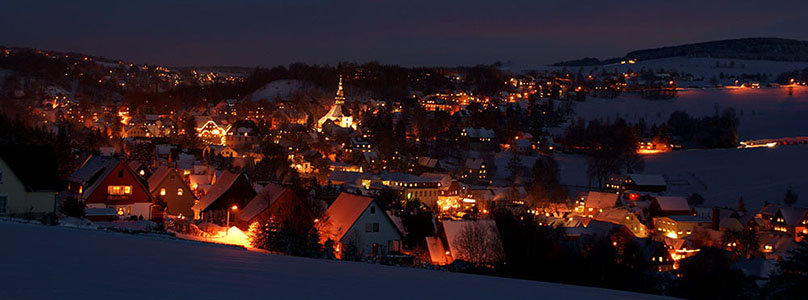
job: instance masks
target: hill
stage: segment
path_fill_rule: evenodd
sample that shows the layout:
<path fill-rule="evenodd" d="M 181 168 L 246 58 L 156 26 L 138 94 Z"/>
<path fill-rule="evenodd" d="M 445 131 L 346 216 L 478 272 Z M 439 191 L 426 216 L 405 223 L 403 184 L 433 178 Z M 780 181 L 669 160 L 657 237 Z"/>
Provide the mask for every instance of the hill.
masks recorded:
<path fill-rule="evenodd" d="M 2 298 L 21 299 L 113 298 L 118 299 L 178 298 L 187 299 L 255 298 L 286 299 L 522 299 L 535 297 L 573 299 L 655 299 L 663 297 L 603 289 L 418 269 L 273 255 L 236 248 L 149 236 L 132 235 L 100 231 L 0 222 L 0 232 L 3 232 L 4 246 L 0 248 L 0 276 L 3 280 Z"/>
<path fill-rule="evenodd" d="M 808 61 L 808 41 L 804 41 L 776 38 L 744 38 L 697 43 L 633 51 L 622 57 L 600 60 L 593 58 L 586 58 L 561 62 L 552 65 L 555 66 L 584 66 L 609 64 L 628 59 L 648 60 L 683 56 L 694 57 L 705 57 L 739 59 L 781 61 Z"/>

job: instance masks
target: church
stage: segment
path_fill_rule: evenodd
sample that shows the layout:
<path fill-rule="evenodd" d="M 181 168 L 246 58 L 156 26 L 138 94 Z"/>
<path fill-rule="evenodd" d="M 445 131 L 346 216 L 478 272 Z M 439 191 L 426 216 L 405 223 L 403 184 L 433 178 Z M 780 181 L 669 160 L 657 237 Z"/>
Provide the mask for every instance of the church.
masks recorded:
<path fill-rule="evenodd" d="M 318 120 L 317 129 L 321 130 L 326 121 L 331 120 L 334 124 L 344 128 L 351 128 L 356 129 L 356 125 L 353 121 L 353 118 L 345 105 L 345 100 L 342 81 L 342 76 L 340 76 L 338 88 L 336 92 L 335 101 L 331 108 L 323 117 Z"/>

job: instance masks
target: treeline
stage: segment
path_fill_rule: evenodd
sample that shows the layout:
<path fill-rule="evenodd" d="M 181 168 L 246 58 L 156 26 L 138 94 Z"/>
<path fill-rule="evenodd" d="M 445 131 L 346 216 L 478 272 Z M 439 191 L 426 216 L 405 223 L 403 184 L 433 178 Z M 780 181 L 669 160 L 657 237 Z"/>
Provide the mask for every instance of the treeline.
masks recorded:
<path fill-rule="evenodd" d="M 686 143 L 686 146 L 696 148 L 728 148 L 737 146 L 738 142 L 737 130 L 739 123 L 739 119 L 733 108 L 727 108 L 719 113 L 719 108 L 716 106 L 714 115 L 699 118 L 689 116 L 685 111 L 677 111 L 672 113 L 668 121 L 660 127 L 660 132 L 666 137 L 679 137 Z"/>

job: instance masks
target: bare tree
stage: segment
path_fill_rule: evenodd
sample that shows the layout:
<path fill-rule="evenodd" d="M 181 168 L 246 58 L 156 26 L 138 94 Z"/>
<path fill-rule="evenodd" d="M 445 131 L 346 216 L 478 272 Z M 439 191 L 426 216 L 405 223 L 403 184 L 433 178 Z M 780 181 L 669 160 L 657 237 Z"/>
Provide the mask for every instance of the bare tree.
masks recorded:
<path fill-rule="evenodd" d="M 456 237 L 454 242 L 459 253 L 456 258 L 460 258 L 476 265 L 480 265 L 499 262 L 503 259 L 503 250 L 498 235 L 494 226 L 481 222 L 469 222 L 462 230 L 460 234 Z"/>

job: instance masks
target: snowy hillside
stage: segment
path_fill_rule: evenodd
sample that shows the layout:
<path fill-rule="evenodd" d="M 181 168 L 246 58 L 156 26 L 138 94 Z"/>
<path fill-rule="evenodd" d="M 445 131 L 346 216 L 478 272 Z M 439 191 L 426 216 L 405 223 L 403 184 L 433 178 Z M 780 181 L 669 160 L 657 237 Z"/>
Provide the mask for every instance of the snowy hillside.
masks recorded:
<path fill-rule="evenodd" d="M 0 293 L 0 299 L 96 299 L 100 298 L 123 299 L 254 299 L 505 299 L 549 298 L 568 299 L 651 299 L 659 297 L 610 290 L 436 271 L 280 256 L 229 247 L 187 242 L 164 238 L 35 225 L 0 222 L 4 245 L 0 249 L 0 277 L 3 283 Z"/>
<path fill-rule="evenodd" d="M 575 110 L 576 116 L 589 120 L 599 118 L 605 120 L 614 120 L 618 116 L 630 122 L 636 122 L 642 117 L 650 124 L 666 122 L 673 111 L 682 110 L 693 116 L 705 116 L 714 114 L 716 105 L 721 109 L 732 107 L 740 117 L 739 139 L 744 140 L 808 135 L 808 87 L 800 86 L 793 88 L 793 95 L 788 95 L 788 88 L 765 88 L 757 89 L 743 88 L 733 89 L 729 88 L 713 89 L 689 89 L 681 91 L 677 98 L 669 100 L 647 100 L 635 95 L 624 95 L 614 99 L 606 99 L 588 98 L 584 103 L 576 103 Z"/>
<path fill-rule="evenodd" d="M 257 101 L 264 99 L 271 101 L 275 100 L 277 98 L 284 99 L 288 99 L 291 95 L 297 91 L 306 90 L 314 88 L 314 84 L 298 80 L 276 80 L 269 83 L 257 90 L 247 97 L 248 100 Z"/>
<path fill-rule="evenodd" d="M 583 67 L 585 74 L 592 70 L 601 70 L 625 72 L 629 70 L 638 71 L 642 69 L 653 70 L 657 70 L 661 68 L 667 70 L 675 70 L 682 74 L 691 74 L 695 77 L 701 77 L 707 82 L 714 76 L 718 77 L 720 73 L 730 75 L 751 74 L 756 74 L 760 73 L 771 74 L 770 79 L 772 82 L 778 74 L 788 71 L 801 70 L 808 67 L 808 62 L 767 61 L 765 60 L 748 60 L 717 58 L 695 57 L 672 57 L 649 60 L 640 60 L 633 64 L 612 64 L 600 66 Z M 568 70 L 573 70 L 577 71 L 578 67 L 567 67 Z"/>
<path fill-rule="evenodd" d="M 695 192 L 700 194 L 706 199 L 705 206 L 721 206 L 736 207 L 739 197 L 743 196 L 747 209 L 759 209 L 765 201 L 772 203 L 781 203 L 788 185 L 792 185 L 795 192 L 804 195 L 808 192 L 808 179 L 805 175 L 808 168 L 808 144 L 770 148 L 741 149 L 687 150 L 644 156 L 646 166 L 643 173 L 664 175 L 668 182 L 668 190 L 665 194 L 685 196 Z M 559 160 L 561 180 L 563 184 L 586 187 L 587 183 L 585 160 L 583 156 L 559 154 L 554 157 Z M 800 197 L 798 205 L 808 205 L 808 200 Z"/>

